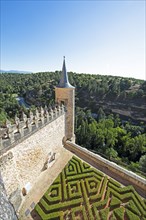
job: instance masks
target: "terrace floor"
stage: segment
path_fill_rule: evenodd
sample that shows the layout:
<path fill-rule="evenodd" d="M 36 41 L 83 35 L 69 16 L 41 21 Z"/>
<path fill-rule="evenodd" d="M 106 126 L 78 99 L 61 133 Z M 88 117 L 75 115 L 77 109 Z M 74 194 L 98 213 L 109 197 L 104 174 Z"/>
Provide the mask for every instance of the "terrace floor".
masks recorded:
<path fill-rule="evenodd" d="M 31 212 L 35 206 L 46 191 L 53 182 L 54 180 L 62 170 L 70 159 L 72 158 L 73 154 L 69 151 L 64 148 L 65 147 L 59 147 L 56 152 L 55 161 L 52 162 L 52 166 L 47 169 L 48 170 L 43 171 L 37 179 L 35 183 L 29 193 L 23 198 L 23 202 L 20 208 L 18 214 L 19 220 L 30 220 L 34 219 L 31 216 Z"/>

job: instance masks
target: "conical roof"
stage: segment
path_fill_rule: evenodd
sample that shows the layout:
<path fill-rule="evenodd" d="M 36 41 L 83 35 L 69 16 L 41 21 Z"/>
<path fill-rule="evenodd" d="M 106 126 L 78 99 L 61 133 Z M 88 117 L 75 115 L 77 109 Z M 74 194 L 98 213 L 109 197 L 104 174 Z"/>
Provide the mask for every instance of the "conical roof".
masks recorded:
<path fill-rule="evenodd" d="M 68 75 L 66 70 L 65 57 L 64 55 L 63 64 L 62 71 L 60 81 L 58 86 L 56 87 L 63 88 L 75 88 L 69 83 L 68 79 Z"/>

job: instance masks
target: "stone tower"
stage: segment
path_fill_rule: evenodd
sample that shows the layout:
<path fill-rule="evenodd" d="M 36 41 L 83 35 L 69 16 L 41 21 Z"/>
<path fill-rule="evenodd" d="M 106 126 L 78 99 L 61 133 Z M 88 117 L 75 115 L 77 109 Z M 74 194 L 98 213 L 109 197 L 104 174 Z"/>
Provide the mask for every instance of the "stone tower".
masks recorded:
<path fill-rule="evenodd" d="M 55 97 L 56 103 L 61 104 L 61 103 L 65 105 L 66 109 L 65 127 L 65 138 L 74 142 L 75 141 L 74 128 L 74 117 L 75 99 L 75 87 L 74 87 L 69 83 L 68 79 L 68 75 L 66 69 L 65 58 L 64 56 L 62 71 L 60 80 L 59 84 L 55 89 Z"/>

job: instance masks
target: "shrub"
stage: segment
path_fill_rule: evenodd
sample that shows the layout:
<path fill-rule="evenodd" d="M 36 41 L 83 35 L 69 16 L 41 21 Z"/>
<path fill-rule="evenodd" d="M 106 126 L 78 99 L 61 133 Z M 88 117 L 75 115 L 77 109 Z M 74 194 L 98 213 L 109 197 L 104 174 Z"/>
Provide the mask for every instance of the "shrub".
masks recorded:
<path fill-rule="evenodd" d="M 129 210 L 127 209 L 126 208 L 126 213 L 128 220 L 140 220 L 140 218 Z"/>
<path fill-rule="evenodd" d="M 86 182 L 87 189 L 90 195 L 94 195 L 96 192 L 96 195 L 98 191 L 99 181 L 94 178 L 96 177 L 91 177 L 90 179 L 88 178 L 85 179 L 85 184 Z"/>
<path fill-rule="evenodd" d="M 83 166 L 85 169 L 90 168 L 90 165 L 84 162 L 83 163 L 82 162 Z"/>
<path fill-rule="evenodd" d="M 87 206 L 90 220 L 92 220 L 93 219 L 94 220 L 94 218 L 90 207 L 89 205 L 91 205 L 89 203 L 88 196 L 86 192 L 86 191 L 83 180 L 81 180 L 81 184 L 83 192 L 85 203 L 86 201 L 86 206 Z"/>
<path fill-rule="evenodd" d="M 38 213 L 40 215 L 41 219 L 46 220 L 52 219 L 51 220 L 53 219 L 56 220 L 63 220 L 63 211 L 58 212 L 54 212 L 50 213 L 49 214 L 45 213 L 44 212 L 40 207 L 38 204 L 37 204 L 35 208 L 35 209 Z"/>
<path fill-rule="evenodd" d="M 121 201 L 117 198 L 113 196 L 110 203 L 110 207 L 112 208 L 121 204 Z"/>
<path fill-rule="evenodd" d="M 80 183 L 79 181 L 74 181 L 70 183 L 69 181 L 68 185 L 68 189 L 69 197 L 70 199 L 75 198 L 81 198 L 82 196 L 81 192 Z M 75 187 L 72 187 L 73 185 L 76 186 L 76 190 Z"/>
<path fill-rule="evenodd" d="M 141 156 L 141 157 L 139 161 L 140 169 L 144 172 L 146 172 L 146 155 L 145 155 Z"/>
<path fill-rule="evenodd" d="M 118 220 L 123 220 L 124 218 L 124 209 L 125 211 L 124 207 L 122 207 L 114 209 L 113 213 L 114 211 L 114 214 Z"/>
<path fill-rule="evenodd" d="M 116 181 L 111 178 L 109 179 L 109 183 L 111 183 L 116 186 L 119 187 L 121 187 L 121 184 L 120 183 Z"/>
<path fill-rule="evenodd" d="M 140 212 L 139 211 L 132 200 L 131 199 L 126 207 L 134 213 L 138 215 L 140 215 Z"/>
<path fill-rule="evenodd" d="M 54 185 L 51 185 L 50 189 L 49 187 L 49 191 L 47 191 L 47 194 L 46 192 L 44 196 L 48 201 L 53 202 L 60 202 L 61 200 L 61 184 L 56 185 L 58 186 Z"/>
<path fill-rule="evenodd" d="M 84 220 L 88 220 L 86 210 L 84 206 L 80 207 L 80 206 L 73 208 L 72 209 L 72 213 L 71 211 L 72 219 L 76 219 L 76 217 L 75 213 L 83 211 L 82 212 L 83 218 Z"/>
<path fill-rule="evenodd" d="M 101 220 L 107 220 L 107 219 L 109 212 L 109 208 L 104 209 L 100 210 L 100 214 Z"/>

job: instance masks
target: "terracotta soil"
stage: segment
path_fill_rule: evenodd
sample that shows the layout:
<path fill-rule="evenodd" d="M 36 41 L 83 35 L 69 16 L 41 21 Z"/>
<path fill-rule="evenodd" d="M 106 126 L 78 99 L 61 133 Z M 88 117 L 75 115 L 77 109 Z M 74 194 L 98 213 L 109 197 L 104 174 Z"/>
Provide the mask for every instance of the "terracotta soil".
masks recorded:
<path fill-rule="evenodd" d="M 41 172 L 29 193 L 25 196 L 23 198 L 23 202 L 17 214 L 18 214 L 19 220 L 31 220 L 35 218 L 32 218 L 31 213 L 34 207 L 38 202 L 49 187 L 53 182 L 58 175 L 62 170 L 69 160 L 72 158 L 73 154 L 69 151 L 62 147 L 59 147 L 56 152 L 55 150 L 56 155 L 55 156 L 55 160 L 49 165 L 51 165 L 48 169 Z"/>

